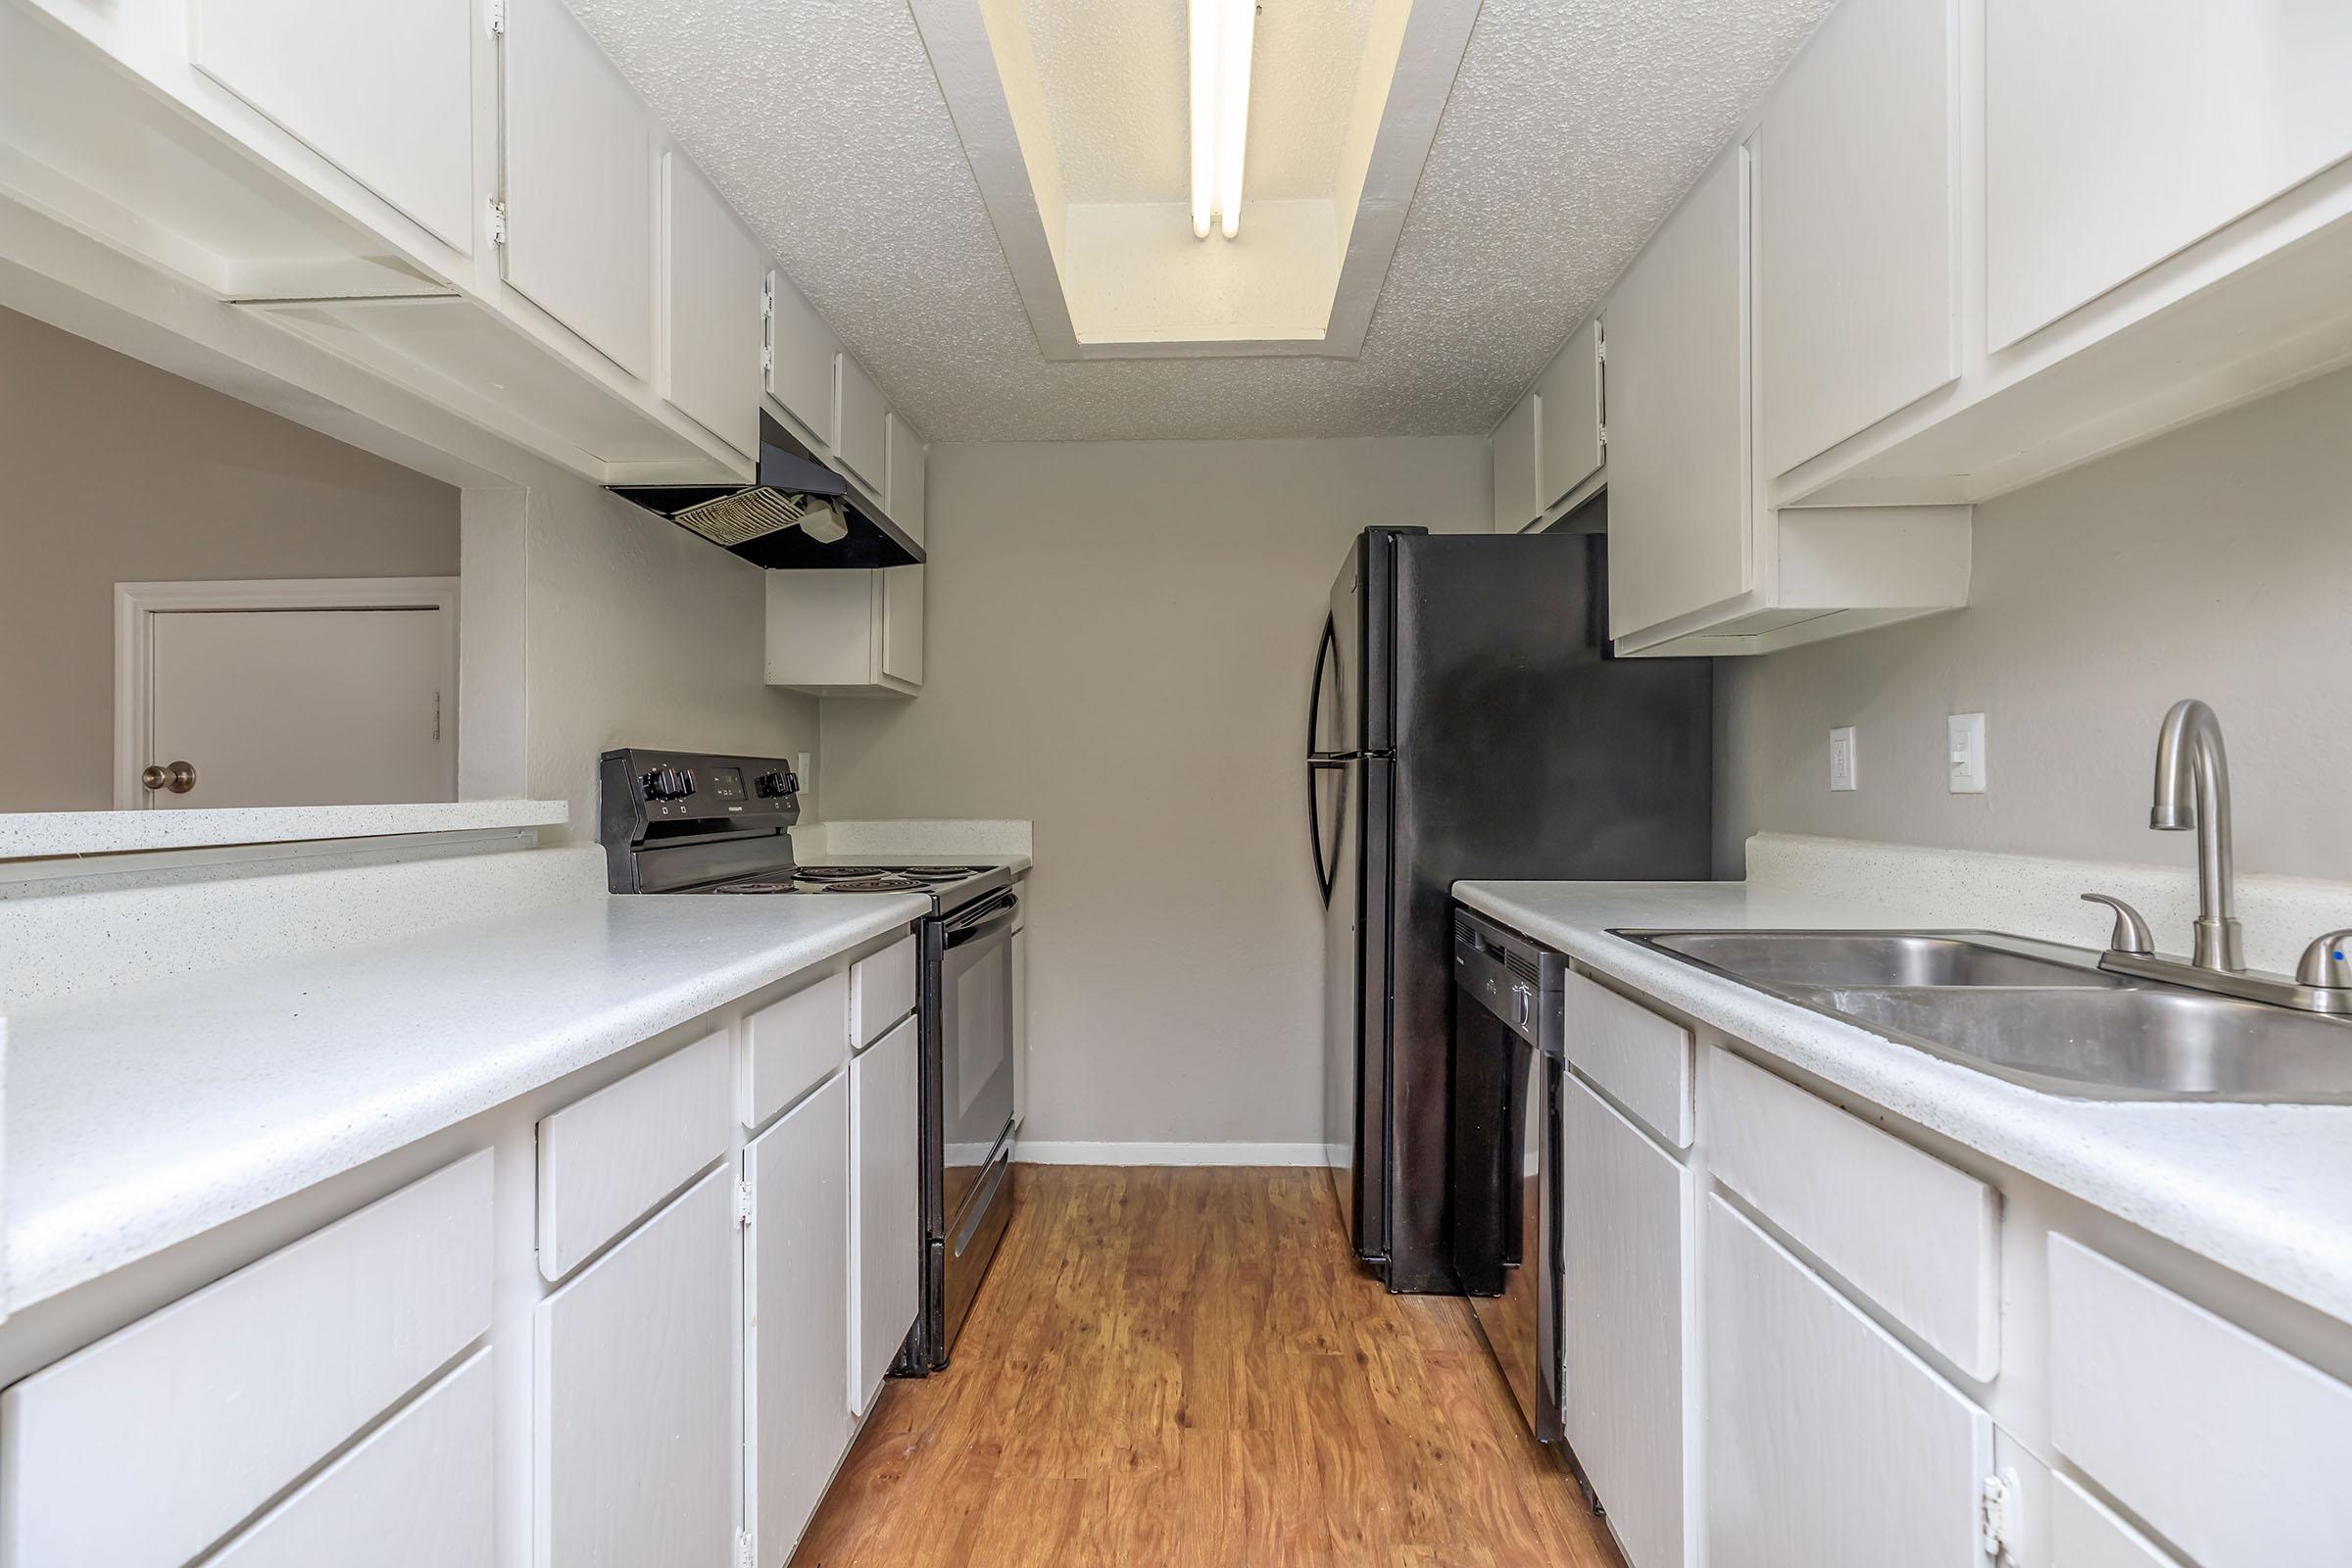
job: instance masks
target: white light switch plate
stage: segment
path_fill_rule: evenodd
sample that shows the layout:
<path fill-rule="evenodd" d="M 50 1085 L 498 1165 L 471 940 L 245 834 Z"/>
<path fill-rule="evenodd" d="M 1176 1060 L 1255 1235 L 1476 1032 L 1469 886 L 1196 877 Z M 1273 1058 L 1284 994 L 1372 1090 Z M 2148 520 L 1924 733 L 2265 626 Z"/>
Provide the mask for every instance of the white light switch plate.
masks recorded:
<path fill-rule="evenodd" d="M 1851 725 L 1832 728 L 1830 736 L 1830 788 L 1834 791 L 1853 791 L 1857 788 L 1856 730 Z"/>
<path fill-rule="evenodd" d="M 1950 714 L 1947 720 L 1948 739 L 1949 792 L 1956 794 L 1981 794 L 1986 791 L 1985 714 L 1982 712 Z"/>

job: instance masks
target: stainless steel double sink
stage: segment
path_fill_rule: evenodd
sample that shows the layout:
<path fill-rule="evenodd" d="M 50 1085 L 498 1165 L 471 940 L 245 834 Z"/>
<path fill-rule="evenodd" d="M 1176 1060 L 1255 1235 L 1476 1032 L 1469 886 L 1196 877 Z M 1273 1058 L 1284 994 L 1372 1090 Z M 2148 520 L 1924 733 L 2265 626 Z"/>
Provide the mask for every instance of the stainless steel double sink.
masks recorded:
<path fill-rule="evenodd" d="M 1614 933 L 1750 987 L 1984 1072 L 2048 1093 L 2090 1099 L 2320 1103 L 2352 1102 L 2352 1022 L 2108 973 L 2089 951 L 1993 933 L 1849 931 L 1620 931 Z"/>

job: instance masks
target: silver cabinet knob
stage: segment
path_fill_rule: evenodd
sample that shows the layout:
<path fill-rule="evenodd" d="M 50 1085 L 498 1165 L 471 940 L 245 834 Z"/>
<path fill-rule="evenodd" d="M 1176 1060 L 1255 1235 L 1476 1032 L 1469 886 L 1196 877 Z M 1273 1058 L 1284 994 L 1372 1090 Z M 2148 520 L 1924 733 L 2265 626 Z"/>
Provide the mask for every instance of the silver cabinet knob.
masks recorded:
<path fill-rule="evenodd" d="M 2299 964 L 2297 978 L 2301 985 L 2315 989 L 2333 989 L 2352 988 L 2352 930 L 2338 930 L 2324 935 L 2313 942 L 2306 950 Z"/>
<path fill-rule="evenodd" d="M 144 768 L 141 775 L 141 784 L 150 793 L 166 791 L 175 794 L 186 794 L 194 789 L 197 779 L 196 771 L 192 764 L 184 760 L 179 760 L 167 764 L 151 764 Z"/>
<path fill-rule="evenodd" d="M 2081 894 L 2082 901 L 2109 906 L 2115 913 L 2115 922 L 2109 944 L 2110 951 L 2136 956 L 2152 955 L 2154 951 L 2152 932 L 2144 918 L 2129 904 L 2119 899 L 2095 893 Z"/>

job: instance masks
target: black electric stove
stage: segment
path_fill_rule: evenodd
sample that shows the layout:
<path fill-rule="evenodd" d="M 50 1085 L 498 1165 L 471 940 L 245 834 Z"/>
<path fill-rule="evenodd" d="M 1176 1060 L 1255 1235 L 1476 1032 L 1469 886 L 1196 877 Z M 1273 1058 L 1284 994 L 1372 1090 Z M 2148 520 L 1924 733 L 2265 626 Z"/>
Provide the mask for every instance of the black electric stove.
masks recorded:
<path fill-rule="evenodd" d="M 918 860 L 804 866 L 795 858 L 790 831 L 799 821 L 799 778 L 784 760 L 633 749 L 606 752 L 600 761 L 599 828 L 612 893 L 767 896 L 927 894 L 931 907 L 916 924 L 921 958 L 918 1000 L 923 1306 L 896 1365 L 901 1374 L 919 1375 L 942 1368 L 1013 1208 L 1016 1134 L 1010 938 L 1020 910 L 1011 871 L 1003 865 Z"/>

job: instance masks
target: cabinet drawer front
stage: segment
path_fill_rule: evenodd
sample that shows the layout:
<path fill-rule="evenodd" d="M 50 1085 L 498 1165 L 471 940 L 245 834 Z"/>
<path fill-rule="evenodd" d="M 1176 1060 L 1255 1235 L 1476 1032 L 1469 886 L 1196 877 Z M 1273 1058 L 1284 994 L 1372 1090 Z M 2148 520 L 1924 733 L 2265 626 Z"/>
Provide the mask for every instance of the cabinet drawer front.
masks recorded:
<path fill-rule="evenodd" d="M 760 1126 L 847 1061 L 849 977 L 835 971 L 754 1012 L 747 1022 L 748 1063 L 744 1126 Z"/>
<path fill-rule="evenodd" d="M 1679 1149 L 1689 1149 L 1693 1135 L 1691 1076 L 1694 1046 L 1690 1030 L 1573 971 L 1564 978 L 1565 1047 L 1568 1060 L 1622 1104 L 1657 1136 Z"/>
<path fill-rule="evenodd" d="M 2262 1568 L 2352 1562 L 2352 1490 L 2345 1487 L 2347 1459 L 2352 1457 L 2352 1390 L 2183 1298 L 2064 1237 L 2049 1241 L 2052 1439 L 2059 1451 L 2205 1568 Z"/>
<path fill-rule="evenodd" d="M 0 1562 L 15 1568 L 86 1563 L 118 1568 L 174 1568 L 194 1556 L 490 1328 L 492 1274 L 492 1162 L 487 1152 L 470 1156 L 81 1350 L 0 1394 Z"/>
<path fill-rule="evenodd" d="M 491 1568 L 496 1554 L 492 1487 L 494 1396 L 490 1349 L 485 1348 L 229 1544 L 206 1568 Z"/>
<path fill-rule="evenodd" d="M 2156 1548 L 2065 1476 L 2054 1476 L 2051 1505 L 2051 1558 L 2054 1568 L 2180 1568 L 2175 1559 Z"/>
<path fill-rule="evenodd" d="M 917 940 L 911 935 L 853 964 L 851 971 L 851 1038 L 855 1049 L 865 1050 L 915 1007 L 918 964 Z"/>
<path fill-rule="evenodd" d="M 1999 1197 L 1992 1188 L 1730 1053 L 1710 1048 L 1707 1109 L 1712 1172 L 1796 1241 L 1974 1379 L 1989 1380 L 1999 1368 Z"/>
<path fill-rule="evenodd" d="M 1718 1196 L 1707 1203 L 1703 1280 L 1708 1390 L 1705 1443 L 1710 1561 L 1754 1568 L 1984 1568 L 1978 1534 L 1979 1488 L 1992 1461 L 1991 1419 Z"/>
<path fill-rule="evenodd" d="M 709 1174 L 536 1308 L 533 1443 L 536 1524 L 540 1568 L 726 1568 L 733 1562 L 737 1489 L 742 1452 L 734 1339 L 743 1306 L 732 1166 Z"/>
<path fill-rule="evenodd" d="M 730 1147 L 732 1072 L 727 1038 L 723 1031 L 707 1037 L 538 1122 L 537 1250 L 541 1275 L 557 1281 L 649 1211 Z"/>

